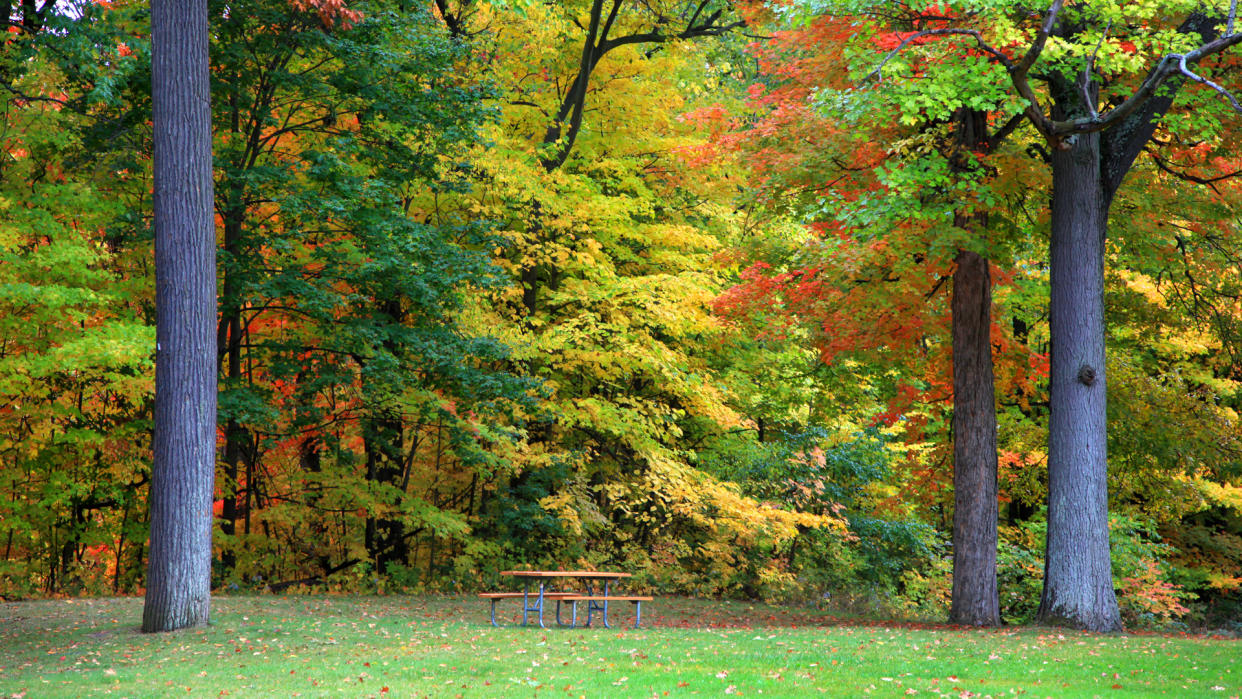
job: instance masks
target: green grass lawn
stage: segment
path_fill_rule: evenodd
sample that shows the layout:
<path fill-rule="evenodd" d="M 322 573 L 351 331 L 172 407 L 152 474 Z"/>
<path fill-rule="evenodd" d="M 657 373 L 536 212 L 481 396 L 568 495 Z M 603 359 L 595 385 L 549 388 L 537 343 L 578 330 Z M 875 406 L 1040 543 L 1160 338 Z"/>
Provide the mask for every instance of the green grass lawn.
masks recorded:
<path fill-rule="evenodd" d="M 753 604 L 661 598 L 646 606 L 641 630 L 619 625 L 633 620 L 631 604 L 615 604 L 614 629 L 491 627 L 485 602 L 471 597 L 292 597 L 216 597 L 212 627 L 158 635 L 139 634 L 142 599 L 128 598 L 0 603 L 0 697 L 269 697 L 276 696 L 411 697 L 569 697 L 802 696 L 1031 696 L 1076 697 L 1171 696 L 1238 697 L 1242 688 L 1242 641 L 1162 635 L 1101 636 L 1038 628 L 982 631 L 841 622 L 816 612 Z M 499 605 L 511 622 L 520 603 L 506 600 Z"/>

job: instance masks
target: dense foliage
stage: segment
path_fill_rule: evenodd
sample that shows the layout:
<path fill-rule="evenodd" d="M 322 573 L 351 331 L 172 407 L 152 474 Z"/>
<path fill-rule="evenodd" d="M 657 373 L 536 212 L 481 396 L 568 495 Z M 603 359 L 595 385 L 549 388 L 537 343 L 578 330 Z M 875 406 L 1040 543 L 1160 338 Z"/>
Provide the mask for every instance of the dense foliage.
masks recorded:
<path fill-rule="evenodd" d="M 635 572 L 636 586 L 668 592 L 811 599 L 856 610 L 943 617 L 948 603 L 954 502 L 950 298 L 956 255 L 967 249 L 990 261 L 1001 524 L 998 568 L 1002 617 L 1025 622 L 1038 609 L 1046 525 L 1049 335 L 1047 138 L 1015 120 L 1025 107 L 994 84 L 999 70 L 961 34 L 913 38 L 916 32 L 969 24 L 1001 47 L 1027 39 L 1036 28 L 1008 2 L 897 6 L 882 16 L 867 3 L 584 0 L 562 2 L 211 2 L 216 214 L 220 287 L 216 585 L 229 588 L 470 589 L 494 582 L 497 571 L 517 566 L 611 567 Z M 143 587 L 154 357 L 149 20 L 144 3 L 63 1 L 11 7 L 0 65 L 0 555 L 0 596 L 135 592 Z M 1126 624 L 1242 622 L 1242 329 L 1238 141 L 1242 116 L 1201 84 L 1168 115 L 1116 195 L 1106 251 L 1109 494 L 1115 587 Z M 1121 91 L 1178 38 L 1166 32 L 1139 39 L 1157 10 L 1117 11 L 1091 58 Z M 964 150 L 954 124 L 964 108 L 982 114 L 1004 145 Z M 1198 65 L 1215 82 L 1237 85 L 1237 57 L 1223 52 Z M 1080 67 L 1082 57 L 1066 42 L 1045 59 Z M 1161 13 L 1185 16 L 1193 4 L 1168 2 Z"/>

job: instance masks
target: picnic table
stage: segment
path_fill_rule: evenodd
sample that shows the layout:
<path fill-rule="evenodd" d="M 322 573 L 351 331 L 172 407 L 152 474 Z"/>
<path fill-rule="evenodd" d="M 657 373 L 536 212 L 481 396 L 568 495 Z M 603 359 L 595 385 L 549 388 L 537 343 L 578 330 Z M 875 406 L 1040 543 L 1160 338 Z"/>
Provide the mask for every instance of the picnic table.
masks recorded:
<path fill-rule="evenodd" d="M 641 602 L 654 599 L 649 596 L 614 594 L 611 587 L 614 581 L 630 577 L 629 573 L 608 571 L 558 570 L 530 570 L 526 571 L 501 571 L 500 575 L 518 578 L 524 582 L 523 592 L 484 592 L 478 596 L 491 601 L 491 623 L 498 626 L 495 614 L 496 603 L 502 599 L 521 598 L 523 605 L 523 626 L 528 623 L 530 613 L 537 613 L 539 625 L 545 629 L 543 614 L 545 601 L 556 601 L 556 620 L 559 625 L 577 626 L 577 602 L 587 602 L 587 618 L 585 626 L 590 626 L 594 612 L 601 612 L 604 628 L 611 628 L 608 622 L 608 606 L 610 602 L 631 601 L 636 607 L 635 628 L 641 623 Z M 582 583 L 583 591 L 550 591 L 546 589 L 549 582 L 560 579 L 575 580 Z M 567 625 L 561 618 L 561 606 L 564 602 L 571 604 L 571 618 Z M 596 584 L 603 581 L 603 594 L 596 594 Z M 537 591 L 532 592 L 531 587 L 534 582 L 538 583 Z"/>

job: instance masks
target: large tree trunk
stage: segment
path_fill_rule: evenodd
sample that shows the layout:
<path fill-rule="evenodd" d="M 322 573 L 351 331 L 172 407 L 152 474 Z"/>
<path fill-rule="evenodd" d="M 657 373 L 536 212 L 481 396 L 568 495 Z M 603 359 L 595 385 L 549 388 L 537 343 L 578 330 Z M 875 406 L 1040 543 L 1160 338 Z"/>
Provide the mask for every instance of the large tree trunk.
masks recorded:
<path fill-rule="evenodd" d="M 215 356 L 216 286 L 206 0 L 152 0 L 152 80 L 154 144 L 154 204 L 157 338 L 149 567 L 142 629 L 147 632 L 165 631 L 208 623 L 210 606 L 212 504 L 215 463 L 216 405 L 217 401 Z"/>
<path fill-rule="evenodd" d="M 1106 405 L 1103 290 L 1104 249 L 1108 207 L 1101 175 L 1099 134 L 1083 134 L 1066 141 L 1066 148 L 1052 151 L 1053 190 L 1051 208 L 1051 306 L 1050 311 L 1051 367 L 1047 552 L 1044 584 L 1038 618 L 1041 623 L 1062 624 L 1098 632 L 1122 629 L 1112 581 L 1107 512 Z"/>
<path fill-rule="evenodd" d="M 996 570 L 997 548 L 997 486 L 996 417 L 990 331 L 991 284 L 988 260 L 976 253 L 963 250 L 956 257 L 957 266 L 953 278 L 952 327 L 954 391 L 953 422 L 954 446 L 954 481 L 953 578 L 950 622 L 981 626 L 999 626 L 1000 617 Z"/>

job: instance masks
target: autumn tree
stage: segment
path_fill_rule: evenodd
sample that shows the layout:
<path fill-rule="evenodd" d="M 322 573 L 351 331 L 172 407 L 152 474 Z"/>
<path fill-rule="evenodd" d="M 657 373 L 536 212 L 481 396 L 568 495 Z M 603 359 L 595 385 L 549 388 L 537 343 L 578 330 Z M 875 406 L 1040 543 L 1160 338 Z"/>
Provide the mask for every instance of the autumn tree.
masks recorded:
<path fill-rule="evenodd" d="M 6 55 L 30 71 L 8 84 L 21 95 L 4 98 L 0 112 L 0 265 L 4 270 L 0 291 L 0 370 L 5 377 L 0 388 L 0 477 L 6 486 L 0 499 L 0 516 L 6 521 L 0 536 L 0 574 L 8 595 L 114 592 L 131 589 L 140 572 L 146 537 L 144 487 L 149 473 L 151 361 L 154 333 L 141 312 L 150 286 L 127 275 L 136 253 L 100 243 L 100 235 L 125 210 L 121 201 L 73 165 L 90 156 L 81 134 L 83 117 L 69 105 L 73 88 L 49 78 L 47 55 L 25 38 Z M 145 263 L 149 249 L 137 253 Z"/>
<path fill-rule="evenodd" d="M 960 14 L 945 12 L 944 25 L 908 33 L 869 73 L 869 78 L 908 76 L 928 69 L 899 58 L 928 43 L 959 53 L 950 55 L 919 49 L 945 59 L 929 76 L 954 79 L 958 91 L 945 93 L 927 92 L 927 107 L 980 99 L 1022 115 L 1046 143 L 1053 190 L 1051 199 L 1052 341 L 1052 419 L 1049 436 L 1049 534 L 1042 618 L 1101 631 L 1120 627 L 1108 563 L 1102 285 L 1108 208 L 1120 184 L 1185 85 L 1199 83 L 1210 98 L 1224 89 L 1194 70 L 1242 40 L 1234 30 L 1235 5 L 1126 8 L 1100 5 L 1066 7 L 1059 0 L 1037 18 L 1019 8 L 1002 5 Z M 860 26 L 873 26 L 863 4 L 807 3 L 819 10 L 831 8 L 858 15 Z M 955 60 L 964 49 L 968 60 Z"/>
<path fill-rule="evenodd" d="M 458 318 L 468 291 L 494 287 L 501 280 L 483 252 L 497 245 L 487 221 L 436 216 L 436 200 L 463 188 L 466 157 L 485 115 L 486 84 L 460 78 L 471 66 L 468 46 L 452 40 L 424 9 L 382 5 L 326 23 L 320 13 L 277 2 L 211 5 L 222 28 L 216 46 L 218 162 L 216 203 L 222 244 L 220 361 L 225 439 L 220 511 L 226 577 L 281 576 L 276 585 L 319 581 L 362 562 L 380 571 L 407 570 L 418 541 L 458 543 L 470 530 L 458 508 L 472 510 L 479 471 L 495 467 L 487 448 L 512 439 L 511 426 L 488 427 L 489 417 L 523 402 L 531 384 L 498 367 L 509 350 L 483 330 L 473 334 Z M 301 542 L 297 562 L 285 560 L 285 542 L 305 528 L 318 534 L 315 542 Z M 297 506 L 272 507 L 287 498 Z"/>
<path fill-rule="evenodd" d="M 968 246 L 956 251 L 952 283 L 951 320 L 953 367 L 953 438 L 954 448 L 953 581 L 949 620 L 954 623 L 993 626 L 1001 624 L 996 574 L 998 498 L 997 479 L 997 430 L 992 351 L 992 288 L 989 258 Z M 989 148 L 988 113 L 979 110 L 959 109 L 955 116 L 955 138 L 963 149 L 979 153 Z M 954 226 L 979 234 L 987 226 L 986 213 L 967 210 L 955 214 Z"/>
<path fill-rule="evenodd" d="M 1097 630 L 1114 630 L 1120 627 L 1110 573 L 1107 518 L 1107 484 L 1103 288 L 1104 249 L 1109 208 L 1123 179 L 1154 134 L 1180 88 L 1189 81 L 1216 86 L 1190 68 L 1242 41 L 1234 29 L 1235 1 L 1227 13 L 1196 7 L 1177 25 L 1161 29 L 1171 45 L 1134 87 L 1124 86 L 1112 96 L 1100 93 L 1115 83 L 1099 65 L 1095 53 L 1088 54 L 1083 71 L 1053 70 L 1046 76 L 1050 111 L 1046 111 L 1027 80 L 1032 67 L 1042 56 L 1050 36 L 1085 45 L 1103 43 L 1114 21 L 1103 8 L 1065 8 L 1059 0 L 1050 6 L 1025 54 L 1016 62 L 994 53 L 1006 70 L 1016 92 L 1027 101 L 1024 112 L 1049 145 L 1053 188 L 1051 204 L 1051 336 L 1052 342 L 1051 421 L 1049 429 L 1049 518 L 1046 577 L 1039 618 Z M 1160 16 L 1154 8 L 1124 19 L 1126 29 L 1137 29 Z"/>
<path fill-rule="evenodd" d="M 468 32 L 496 28 L 489 45 L 498 65 L 500 123 L 488 132 L 492 147 L 478 158 L 478 186 L 454 206 L 499 220 L 507 243 L 495 253 L 516 284 L 483 300 L 480 311 L 515 348 L 513 363 L 545 383 L 549 393 L 527 426 L 527 444 L 509 472 L 498 474 L 482 525 L 518 560 L 622 561 L 684 586 L 688 569 L 720 571 L 712 585 L 733 585 L 747 577 L 745 570 L 724 571 L 730 556 L 742 550 L 729 541 L 788 540 L 799 522 L 824 522 L 779 510 L 756 520 L 746 516 L 758 503 L 694 465 L 692 446 L 726 430 L 736 419 L 707 362 L 713 341 L 724 331 L 709 311 L 717 288 L 710 256 L 731 223 L 729 183 L 688 167 L 679 151 L 699 138 L 697 125 L 677 119 L 684 105 L 708 98 L 697 63 L 741 24 L 728 3 L 594 1 L 522 6 L 484 5 Z M 522 47 L 544 46 L 536 55 Z"/>
<path fill-rule="evenodd" d="M 996 122 L 986 103 L 957 104 L 913 115 L 904 105 L 922 98 L 913 90 L 858 91 L 848 72 L 848 52 L 891 49 L 907 35 L 942 22 L 942 10 L 895 7 L 886 15 L 885 26 L 893 31 L 866 37 L 871 46 L 851 46 L 852 23 L 835 17 L 818 17 L 806 25 L 782 30 L 757 48 L 763 70 L 750 90 L 759 121 L 731 136 L 745 152 L 757 154 L 754 178 L 764 192 L 759 198 L 772 216 L 789 212 L 815 222 L 814 246 L 825 255 L 802 255 L 803 269 L 767 277 L 772 303 L 803 323 L 822 325 L 814 335 L 828 360 L 847 352 L 883 349 L 915 354 L 936 331 L 919 324 L 947 311 L 952 383 L 921 394 L 952 399 L 954 582 L 950 618 L 959 623 L 999 625 L 1000 614 L 996 582 L 997 454 L 990 254 L 1004 248 L 1005 216 L 995 214 L 987 166 L 980 161 L 1003 142 L 1012 125 Z M 827 258 L 856 239 L 860 252 L 870 246 L 880 270 L 838 268 Z M 914 294 L 884 333 L 860 329 L 851 338 L 850 315 L 862 326 L 873 323 L 873 312 L 887 318 L 893 297 Z M 724 306 L 739 311 L 738 301 L 752 292 L 765 293 L 754 276 L 728 296 Z M 833 293 L 847 294 L 870 310 L 841 312 Z M 941 289 L 952 290 L 947 310 L 938 300 Z M 759 14 L 758 20 L 780 28 L 782 21 Z M 833 272 L 847 276 L 840 283 L 829 280 Z M 921 280 L 932 280 L 927 288 L 916 290 Z"/>

